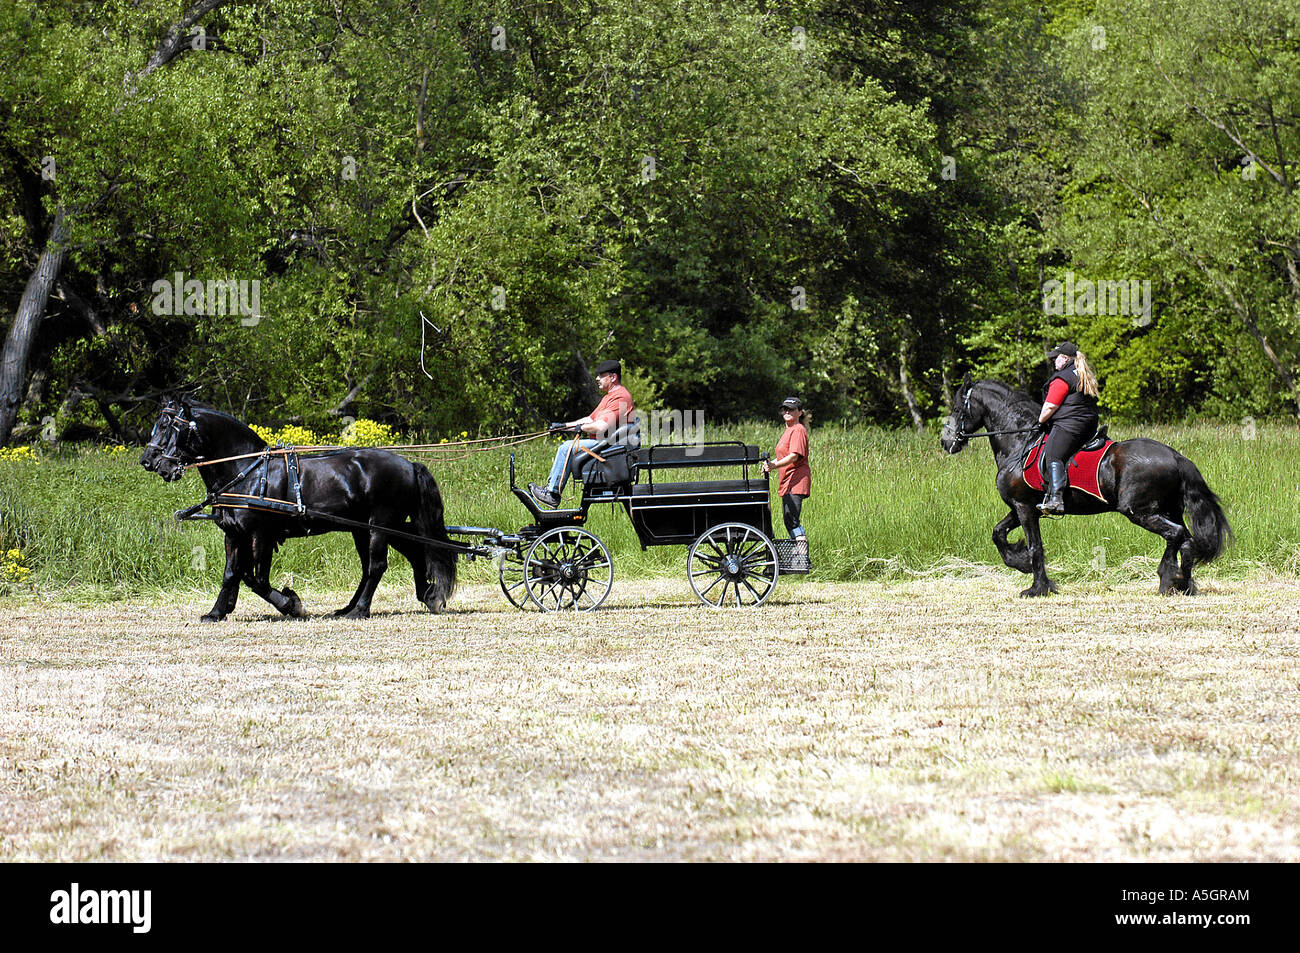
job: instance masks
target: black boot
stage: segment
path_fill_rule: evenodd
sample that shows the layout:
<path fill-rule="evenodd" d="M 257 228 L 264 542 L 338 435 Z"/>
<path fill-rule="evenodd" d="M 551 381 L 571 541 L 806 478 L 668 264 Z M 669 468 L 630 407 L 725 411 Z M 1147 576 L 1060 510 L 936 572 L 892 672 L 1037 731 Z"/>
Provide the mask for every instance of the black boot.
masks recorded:
<path fill-rule="evenodd" d="M 1068 475 L 1065 463 L 1058 461 L 1052 461 L 1049 466 L 1049 472 L 1045 481 L 1045 487 L 1046 497 L 1043 503 L 1038 504 L 1038 509 L 1045 515 L 1063 515 L 1065 511 L 1063 494 L 1068 484 Z"/>

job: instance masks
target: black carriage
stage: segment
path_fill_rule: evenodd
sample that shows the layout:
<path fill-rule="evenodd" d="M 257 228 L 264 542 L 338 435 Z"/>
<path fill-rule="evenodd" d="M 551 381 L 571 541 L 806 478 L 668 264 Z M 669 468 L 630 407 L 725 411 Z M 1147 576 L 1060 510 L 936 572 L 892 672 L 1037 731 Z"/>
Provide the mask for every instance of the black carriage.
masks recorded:
<path fill-rule="evenodd" d="M 697 597 L 707 605 L 753 607 L 766 602 L 782 574 L 806 573 L 811 569 L 805 541 L 772 538 L 770 479 L 760 471 L 765 456 L 758 447 L 737 441 L 640 447 L 635 424 L 587 454 L 577 474 L 583 490 L 576 508 L 549 510 L 542 508 L 516 483 L 513 455 L 510 462 L 510 487 L 535 521 L 513 535 L 484 527 L 447 526 L 450 536 L 482 537 L 478 550 L 492 552 L 498 561 L 500 586 L 508 599 L 519 609 L 531 604 L 545 611 L 595 609 L 605 601 L 613 585 L 613 560 L 605 544 L 585 526 L 591 506 L 604 503 L 625 509 L 643 549 L 653 546 L 687 545 L 687 577 Z M 704 471 L 716 479 L 671 480 L 675 471 Z"/>

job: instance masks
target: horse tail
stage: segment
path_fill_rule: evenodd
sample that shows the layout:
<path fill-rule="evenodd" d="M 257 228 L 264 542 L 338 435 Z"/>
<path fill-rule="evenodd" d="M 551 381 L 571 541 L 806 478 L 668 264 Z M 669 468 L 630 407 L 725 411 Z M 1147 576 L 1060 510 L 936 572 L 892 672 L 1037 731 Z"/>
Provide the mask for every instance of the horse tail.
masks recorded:
<path fill-rule="evenodd" d="M 430 611 L 439 612 L 445 607 L 455 589 L 458 558 L 456 552 L 445 547 L 425 543 L 426 565 L 430 579 L 428 587 L 421 597 Z M 449 541 L 445 525 L 443 504 L 440 492 L 435 480 L 425 465 L 413 462 L 417 485 L 419 502 L 414 522 L 418 535 L 445 542 Z"/>
<path fill-rule="evenodd" d="M 1220 555 L 1226 543 L 1232 540 L 1233 534 L 1216 494 L 1209 488 L 1197 467 L 1187 458 L 1179 456 L 1178 464 L 1182 487 L 1184 509 L 1189 514 L 1191 527 L 1193 555 L 1197 562 L 1208 562 Z"/>

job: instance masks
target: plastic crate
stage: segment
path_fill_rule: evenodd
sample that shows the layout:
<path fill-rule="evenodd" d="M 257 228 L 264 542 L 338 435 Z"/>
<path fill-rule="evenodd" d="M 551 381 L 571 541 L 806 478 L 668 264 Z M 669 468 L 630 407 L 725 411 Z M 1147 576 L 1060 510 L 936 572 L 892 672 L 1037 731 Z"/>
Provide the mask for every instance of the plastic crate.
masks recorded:
<path fill-rule="evenodd" d="M 811 571 L 810 553 L 805 537 L 805 545 L 800 549 L 797 539 L 786 539 L 773 540 L 777 553 L 779 570 L 783 574 L 796 574 L 807 573 Z"/>

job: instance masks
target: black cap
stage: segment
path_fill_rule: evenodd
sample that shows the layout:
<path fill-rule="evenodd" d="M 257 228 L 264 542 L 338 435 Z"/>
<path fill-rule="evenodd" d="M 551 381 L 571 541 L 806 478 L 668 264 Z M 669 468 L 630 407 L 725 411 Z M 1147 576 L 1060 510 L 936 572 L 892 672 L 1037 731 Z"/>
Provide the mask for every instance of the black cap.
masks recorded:
<path fill-rule="evenodd" d="M 1067 341 L 1059 344 L 1053 349 L 1047 352 L 1047 357 L 1053 359 L 1062 354 L 1072 357 L 1076 357 L 1078 350 L 1076 345 Z"/>
<path fill-rule="evenodd" d="M 607 360 L 599 363 L 595 369 L 595 375 L 599 375 L 607 373 L 613 373 L 617 375 L 621 378 L 621 363 L 616 360 Z"/>
<path fill-rule="evenodd" d="M 796 397 L 788 397 L 783 401 L 781 406 L 783 410 L 787 408 L 802 412 L 803 408 L 801 400 Z"/>

